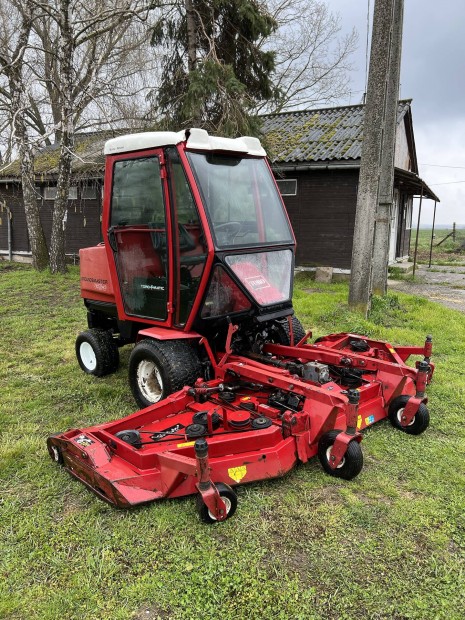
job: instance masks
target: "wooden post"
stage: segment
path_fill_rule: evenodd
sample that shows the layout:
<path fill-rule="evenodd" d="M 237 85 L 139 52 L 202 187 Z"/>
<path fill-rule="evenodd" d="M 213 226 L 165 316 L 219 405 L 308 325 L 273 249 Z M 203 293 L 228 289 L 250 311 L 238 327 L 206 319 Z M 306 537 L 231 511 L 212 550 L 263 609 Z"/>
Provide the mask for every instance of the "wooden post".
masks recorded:
<path fill-rule="evenodd" d="M 434 206 L 433 221 L 430 247 L 429 264 L 429 268 L 431 268 L 432 260 L 432 253 L 433 243 L 435 228 L 435 220 L 436 212 L 437 202 L 435 199 Z"/>
<path fill-rule="evenodd" d="M 418 244 L 419 230 L 421 214 L 422 203 L 423 195 L 423 183 L 421 183 L 421 192 L 418 217 L 417 225 L 416 238 L 415 247 L 414 258 L 413 273 L 413 277 L 415 276 L 416 266 L 417 252 Z"/>
<path fill-rule="evenodd" d="M 372 279 L 373 293 L 379 295 L 385 295 L 387 291 L 387 286 L 391 222 L 393 206 L 394 165 L 399 93 L 400 66 L 401 60 L 404 0 L 395 0 L 390 45 L 390 64 L 388 68 L 385 106 L 383 139 L 381 156 L 378 199 L 374 235 Z"/>
<path fill-rule="evenodd" d="M 364 115 L 363 138 L 352 252 L 349 297 L 349 307 L 360 312 L 366 316 L 371 305 L 372 287 L 372 266 L 374 239 L 375 217 L 378 201 L 378 195 L 382 145 L 385 117 L 386 86 L 389 72 L 389 51 L 394 4 L 395 0 L 375 0 L 369 74 Z"/>
<path fill-rule="evenodd" d="M 454 244 L 456 240 L 456 224 L 455 221 L 453 224 L 452 237 Z"/>

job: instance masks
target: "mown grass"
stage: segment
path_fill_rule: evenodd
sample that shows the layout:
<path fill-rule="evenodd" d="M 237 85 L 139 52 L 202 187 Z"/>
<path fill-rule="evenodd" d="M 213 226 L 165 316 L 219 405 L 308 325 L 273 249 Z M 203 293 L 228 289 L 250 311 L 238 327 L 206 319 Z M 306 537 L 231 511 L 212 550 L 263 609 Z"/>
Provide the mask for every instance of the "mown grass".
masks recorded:
<path fill-rule="evenodd" d="M 78 368 L 74 354 L 74 337 L 85 324 L 85 311 L 79 298 L 77 269 L 62 278 L 0 265 L 0 320 L 2 325 L 0 379 L 1 466 L 0 617 L 11 620 L 178 619 L 398 619 L 462 619 L 465 606 L 465 427 L 462 420 L 465 397 L 465 316 L 421 299 L 400 294 L 375 301 L 368 321 L 346 311 L 347 284 L 320 285 L 301 275 L 296 281 L 295 308 L 305 326 L 314 328 L 314 336 L 341 330 L 358 331 L 396 343 L 422 343 L 427 332 L 435 334 L 436 381 L 429 389 L 431 425 L 423 436 L 409 437 L 383 422 L 368 431 L 362 444 L 366 464 L 358 478 L 348 483 L 326 476 L 316 460 L 294 469 L 285 478 L 238 488 L 239 506 L 235 517 L 225 523 L 207 527 L 197 520 L 193 498 L 159 502 L 135 510 L 119 511 L 102 502 L 49 459 L 44 442 L 49 434 L 76 426 L 84 426 L 125 415 L 135 410 L 126 377 L 129 350 L 122 350 L 122 366 L 115 375 L 99 380 L 85 375 Z"/>

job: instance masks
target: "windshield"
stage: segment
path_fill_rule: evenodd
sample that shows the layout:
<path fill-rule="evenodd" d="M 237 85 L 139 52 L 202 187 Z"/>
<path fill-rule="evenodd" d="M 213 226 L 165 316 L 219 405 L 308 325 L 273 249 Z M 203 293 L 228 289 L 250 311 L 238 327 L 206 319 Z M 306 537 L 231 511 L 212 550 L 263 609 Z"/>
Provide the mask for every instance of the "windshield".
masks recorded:
<path fill-rule="evenodd" d="M 194 171 L 212 227 L 214 237 L 217 247 L 248 246 L 289 243 L 293 243 L 292 235 L 280 196 L 265 160 L 226 155 L 193 153 L 187 153 L 189 161 Z"/>

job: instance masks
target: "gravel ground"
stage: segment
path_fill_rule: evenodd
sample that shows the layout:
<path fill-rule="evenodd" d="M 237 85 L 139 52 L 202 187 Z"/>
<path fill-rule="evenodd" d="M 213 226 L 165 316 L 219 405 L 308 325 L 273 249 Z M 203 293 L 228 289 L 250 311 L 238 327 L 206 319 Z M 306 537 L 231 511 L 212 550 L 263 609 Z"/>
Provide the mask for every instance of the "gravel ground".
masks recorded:
<path fill-rule="evenodd" d="M 403 292 L 425 297 L 433 301 L 441 304 L 445 306 L 465 313 L 465 266 L 457 267 L 434 266 L 430 269 L 421 265 L 417 267 L 416 274 L 418 281 L 414 282 L 399 280 L 388 280 L 388 288 L 391 290 L 398 290 Z"/>

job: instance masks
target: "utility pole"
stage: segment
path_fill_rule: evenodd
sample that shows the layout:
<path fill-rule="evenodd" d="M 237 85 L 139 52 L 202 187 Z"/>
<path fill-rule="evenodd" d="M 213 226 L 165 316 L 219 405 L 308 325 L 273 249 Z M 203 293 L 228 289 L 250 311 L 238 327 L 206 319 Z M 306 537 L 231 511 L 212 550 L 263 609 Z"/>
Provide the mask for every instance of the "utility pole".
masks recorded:
<path fill-rule="evenodd" d="M 394 0 L 375 0 L 369 72 L 365 110 L 363 140 L 352 254 L 349 300 L 350 307 L 361 312 L 366 316 L 370 307 L 372 288 L 372 264 L 374 237 L 375 215 L 378 203 L 378 192 L 385 113 L 386 87 L 389 65 L 389 49 L 393 16 Z"/>
<path fill-rule="evenodd" d="M 373 292 L 378 295 L 385 295 L 387 291 L 387 286 L 391 224 L 393 213 L 394 166 L 400 77 L 404 0 L 395 0 L 391 34 L 391 40 L 389 56 L 390 64 L 388 71 L 386 90 L 384 131 L 381 154 L 381 166 L 379 184 L 379 196 L 376 214 L 373 254 L 373 261 L 372 282 Z"/>

